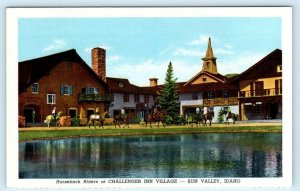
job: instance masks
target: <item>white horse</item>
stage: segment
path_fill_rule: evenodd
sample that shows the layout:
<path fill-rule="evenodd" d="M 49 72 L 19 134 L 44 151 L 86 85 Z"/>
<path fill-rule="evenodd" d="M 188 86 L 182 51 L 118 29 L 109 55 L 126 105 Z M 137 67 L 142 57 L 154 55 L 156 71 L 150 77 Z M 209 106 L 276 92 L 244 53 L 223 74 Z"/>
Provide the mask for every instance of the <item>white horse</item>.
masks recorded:
<path fill-rule="evenodd" d="M 102 114 L 98 114 L 99 112 L 96 113 L 96 114 L 92 114 L 90 117 L 88 124 L 89 124 L 89 129 L 92 124 L 96 129 L 95 122 L 96 121 L 100 122 L 99 123 L 99 129 L 100 127 L 104 128 L 104 126 L 105 116 L 109 113 L 106 111 Z"/>
<path fill-rule="evenodd" d="M 46 125 L 47 123 L 48 128 L 50 128 L 50 124 L 51 122 L 55 122 L 55 126 L 59 125 L 60 128 L 60 125 L 59 120 L 62 115 L 63 112 L 61 111 L 59 111 L 56 116 L 55 119 L 53 115 L 48 115 L 45 120 L 46 121 L 44 121 Z"/>

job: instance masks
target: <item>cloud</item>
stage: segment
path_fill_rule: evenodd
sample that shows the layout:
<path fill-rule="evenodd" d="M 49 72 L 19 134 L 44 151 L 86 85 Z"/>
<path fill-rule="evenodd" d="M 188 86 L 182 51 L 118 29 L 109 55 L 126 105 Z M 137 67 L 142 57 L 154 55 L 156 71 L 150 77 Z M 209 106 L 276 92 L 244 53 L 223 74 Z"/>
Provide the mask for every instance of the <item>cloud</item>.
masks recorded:
<path fill-rule="evenodd" d="M 221 58 L 217 61 L 218 72 L 224 75 L 226 74 L 233 73 L 239 73 L 239 74 L 243 72 L 256 63 L 266 55 L 267 55 L 267 53 L 255 52 L 246 52 L 242 53 L 239 53 L 238 56 L 232 56 L 225 60 L 221 60 Z"/>
<path fill-rule="evenodd" d="M 168 65 L 170 61 L 168 60 L 158 61 L 154 61 L 150 59 L 141 63 L 129 64 L 121 64 L 117 67 L 113 65 L 107 64 L 107 74 L 112 77 L 127 78 L 133 84 L 140 86 L 149 86 L 149 78 L 155 77 L 159 79 L 158 83 L 163 85 Z M 177 82 L 187 81 L 202 69 L 202 64 L 197 63 L 193 64 L 187 62 L 183 60 L 174 60 L 172 62 L 174 70 L 174 77 L 178 78 Z"/>
<path fill-rule="evenodd" d="M 208 42 L 209 36 L 205 35 L 200 35 L 199 38 L 195 39 L 188 43 L 190 45 L 201 45 L 209 43 Z"/>
<path fill-rule="evenodd" d="M 44 47 L 43 52 L 47 52 L 49 51 L 63 48 L 66 44 L 64 40 L 60 39 L 57 39 L 53 40 L 51 44 L 45 48 Z"/>
<path fill-rule="evenodd" d="M 228 49 L 227 47 L 227 49 L 221 48 L 216 48 L 218 49 L 213 49 L 213 50 L 216 55 L 221 54 L 226 55 L 230 55 L 234 54 L 234 51 L 232 49 Z"/>
<path fill-rule="evenodd" d="M 122 59 L 123 58 L 117 55 L 113 55 L 108 57 L 107 56 L 106 62 L 116 62 Z"/>
<path fill-rule="evenodd" d="M 168 65 L 171 60 L 157 60 L 149 59 L 139 63 L 118 63 L 118 65 L 107 63 L 107 75 L 111 77 L 126 78 L 133 84 L 140 86 L 149 86 L 149 79 L 154 77 L 159 79 L 158 83 L 163 85 Z M 239 54 L 235 56 L 230 56 L 225 60 L 221 57 L 217 61 L 218 72 L 223 75 L 230 73 L 241 73 L 250 67 L 264 57 L 268 53 L 254 52 L 245 52 Z M 176 77 L 178 82 L 185 82 L 191 79 L 196 74 L 201 71 L 202 67 L 202 61 L 195 59 L 189 59 L 184 58 L 180 59 L 171 59 L 173 65 L 174 73 L 174 77 Z"/>
<path fill-rule="evenodd" d="M 188 49 L 182 48 L 178 48 L 174 51 L 173 55 L 178 56 L 182 56 L 197 57 L 203 57 L 205 53 L 197 49 Z"/>

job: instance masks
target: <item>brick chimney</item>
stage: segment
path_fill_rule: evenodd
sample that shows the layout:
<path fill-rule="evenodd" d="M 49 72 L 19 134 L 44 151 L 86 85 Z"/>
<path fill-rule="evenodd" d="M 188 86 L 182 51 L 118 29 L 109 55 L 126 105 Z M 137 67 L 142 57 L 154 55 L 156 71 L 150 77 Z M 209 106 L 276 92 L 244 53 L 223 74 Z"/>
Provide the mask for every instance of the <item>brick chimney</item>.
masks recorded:
<path fill-rule="evenodd" d="M 105 81 L 106 81 L 106 50 L 98 47 L 97 48 L 93 48 L 91 53 L 92 55 L 92 68 L 96 74 L 100 77 Z"/>
<path fill-rule="evenodd" d="M 158 85 L 157 84 L 158 79 L 156 78 L 151 78 L 149 79 L 150 83 L 150 87 L 154 87 Z"/>

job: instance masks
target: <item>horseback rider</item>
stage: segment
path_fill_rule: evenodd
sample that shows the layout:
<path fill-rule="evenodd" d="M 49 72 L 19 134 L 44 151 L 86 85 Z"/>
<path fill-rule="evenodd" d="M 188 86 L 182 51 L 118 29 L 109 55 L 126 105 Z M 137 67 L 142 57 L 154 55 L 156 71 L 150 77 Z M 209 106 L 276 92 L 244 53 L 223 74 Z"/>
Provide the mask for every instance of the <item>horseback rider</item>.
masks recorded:
<path fill-rule="evenodd" d="M 159 111 L 157 106 L 155 106 L 153 111 L 154 115 L 156 118 L 159 117 Z"/>
<path fill-rule="evenodd" d="M 200 108 L 198 106 L 196 109 L 196 113 L 199 114 L 200 110 Z"/>
<path fill-rule="evenodd" d="M 231 116 L 231 109 L 228 105 L 227 117 Z"/>
<path fill-rule="evenodd" d="M 203 115 L 207 115 L 208 109 L 209 108 L 205 107 L 203 109 Z"/>
<path fill-rule="evenodd" d="M 96 114 L 99 114 L 99 106 L 98 106 L 95 111 Z"/>
<path fill-rule="evenodd" d="M 52 117 L 53 115 L 55 122 L 56 120 L 56 115 L 57 117 L 56 111 L 56 107 L 54 107 L 52 111 Z"/>

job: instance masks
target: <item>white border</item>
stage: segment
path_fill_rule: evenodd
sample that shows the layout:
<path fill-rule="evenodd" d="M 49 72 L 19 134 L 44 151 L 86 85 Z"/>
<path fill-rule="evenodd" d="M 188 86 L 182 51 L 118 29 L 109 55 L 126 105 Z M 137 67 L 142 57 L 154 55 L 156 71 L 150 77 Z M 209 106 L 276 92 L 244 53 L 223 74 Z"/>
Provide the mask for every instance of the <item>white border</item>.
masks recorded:
<path fill-rule="evenodd" d="M 7 157 L 7 186 L 18 188 L 116 188 L 134 188 L 138 187 L 165 188 L 192 188 L 209 187 L 213 188 L 236 187 L 292 187 L 292 7 L 219 7 L 207 8 L 186 7 L 184 8 L 176 7 L 174 8 L 11 8 L 7 9 L 6 28 L 6 50 L 7 48 L 6 57 L 6 97 L 7 113 L 6 117 Z M 96 184 L 65 185 L 56 184 L 56 179 L 18 179 L 18 128 L 17 119 L 18 113 L 18 79 L 17 71 L 18 55 L 18 18 L 53 18 L 57 17 L 71 18 L 108 17 L 202 17 L 280 17 L 282 20 L 282 28 L 283 72 L 283 137 L 282 170 L 283 177 L 279 178 L 241 178 L 241 184 L 187 184 L 185 183 L 171 184 Z M 177 179 L 181 181 L 187 179 Z"/>

